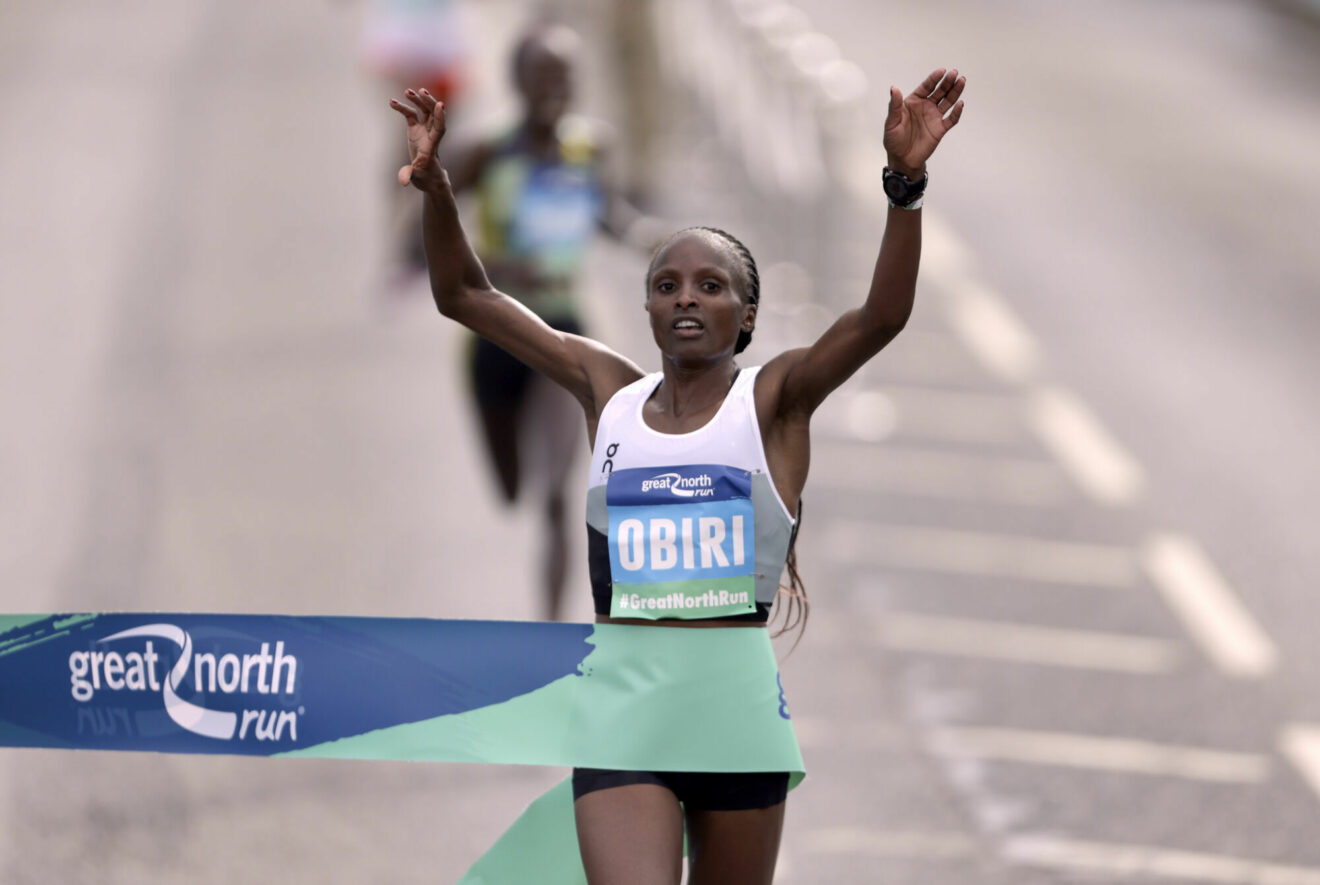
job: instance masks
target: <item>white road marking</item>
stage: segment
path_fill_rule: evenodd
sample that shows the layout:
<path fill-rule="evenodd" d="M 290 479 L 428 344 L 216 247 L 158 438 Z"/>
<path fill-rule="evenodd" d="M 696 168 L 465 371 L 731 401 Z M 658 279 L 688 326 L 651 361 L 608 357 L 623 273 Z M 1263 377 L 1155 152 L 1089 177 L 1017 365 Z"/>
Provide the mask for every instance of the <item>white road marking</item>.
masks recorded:
<path fill-rule="evenodd" d="M 1001 577 L 1075 585 L 1123 588 L 1135 585 L 1137 564 L 1131 552 L 1121 547 L 925 527 L 839 521 L 832 524 L 824 542 L 830 555 L 842 561 L 946 573 Z"/>
<path fill-rule="evenodd" d="M 1048 507 L 1064 503 L 1074 493 L 1065 475 L 1053 461 L 965 454 L 917 448 L 827 442 L 813 447 L 812 485 L 957 500 L 991 501 L 1023 506 Z"/>
<path fill-rule="evenodd" d="M 983 371 L 959 340 L 950 333 L 908 328 L 885 348 L 884 357 L 867 364 L 862 377 L 869 379 L 880 379 L 885 383 L 940 384 L 959 385 L 981 380 Z M 794 338 L 790 346 L 800 346 L 803 340 L 799 332 Z"/>
<path fill-rule="evenodd" d="M 1022 424 L 1019 401 L 1013 396 L 956 391 L 931 387 L 886 385 L 882 391 L 891 398 L 897 408 L 899 432 L 923 438 L 975 443 L 1018 442 L 1030 438 Z"/>
<path fill-rule="evenodd" d="M 943 217 L 927 210 L 924 221 L 922 268 L 923 278 L 934 285 L 943 296 L 940 302 L 951 327 L 962 343 L 986 369 L 1001 380 L 1013 384 L 1027 384 L 1039 374 L 1043 360 L 1035 339 L 1002 297 L 974 276 L 971 251 Z"/>
<path fill-rule="evenodd" d="M 898 613 L 886 615 L 881 626 L 881 643 L 888 648 L 1037 664 L 1128 673 L 1152 674 L 1171 671 L 1179 658 L 1179 648 L 1175 643 L 1158 639 L 1088 631 L 1059 629 L 1008 623 Z"/>
<path fill-rule="evenodd" d="M 977 841 L 966 835 L 954 832 L 926 831 L 894 831 L 849 827 L 809 829 L 801 838 L 801 843 L 807 852 L 825 854 L 845 854 L 877 857 L 955 858 L 969 856 L 977 852 Z"/>
<path fill-rule="evenodd" d="M 1002 853 L 1007 860 L 1029 866 L 1090 872 L 1127 878 L 1188 880 L 1200 883 L 1221 883 L 1225 885 L 1320 885 L 1320 868 L 1287 866 L 1221 855 L 1184 851 L 1154 846 L 1090 842 L 1043 836 L 1019 836 L 1006 840 Z"/>
<path fill-rule="evenodd" d="M 1024 384 L 1033 380 L 1039 373 L 1042 361 L 1039 349 L 1034 339 L 1001 297 L 985 284 L 968 276 L 950 274 L 943 284 L 944 296 L 942 303 L 950 326 L 971 353 L 997 378 L 1010 384 Z"/>
<path fill-rule="evenodd" d="M 1151 580 L 1163 595 L 1166 601 L 1213 662 L 1226 674 L 1239 677 L 1263 677 L 1276 670 L 1278 656 L 1274 645 L 1194 540 L 1181 534 L 1155 534 L 1147 540 L 1142 552 L 1142 562 Z"/>
<path fill-rule="evenodd" d="M 838 173 L 848 189 L 854 193 L 862 205 L 887 206 L 887 196 L 884 192 L 880 176 L 876 174 L 876 170 L 885 167 L 887 160 L 887 154 L 879 140 L 868 134 L 858 134 L 843 141 L 839 147 Z M 923 248 L 927 239 L 923 231 Z"/>
<path fill-rule="evenodd" d="M 841 720 L 825 717 L 808 716 L 794 713 L 792 719 L 794 731 L 801 746 L 828 749 L 855 748 L 876 752 L 913 751 L 911 732 L 907 728 L 877 724 L 875 720 Z"/>
<path fill-rule="evenodd" d="M 1108 505 L 1131 504 L 1142 492 L 1145 484 L 1144 471 L 1103 426 L 1091 411 L 1076 396 L 1058 387 L 1041 387 L 1030 393 L 1027 402 L 1028 422 L 1046 447 L 1057 457 L 1081 488 L 1099 502 Z"/>
<path fill-rule="evenodd" d="M 845 400 L 846 427 L 850 435 L 860 440 L 877 442 L 890 436 L 896 430 L 898 419 L 897 410 L 891 398 L 877 390 L 859 390 Z"/>
<path fill-rule="evenodd" d="M 1271 761 L 1265 756 L 1155 743 L 1140 740 L 1027 730 L 967 727 L 934 729 L 928 737 L 928 745 L 932 752 L 942 756 L 984 758 L 1033 764 L 1184 778 L 1194 780 L 1236 783 L 1261 783 L 1269 777 Z"/>
<path fill-rule="evenodd" d="M 1293 765 L 1299 769 L 1308 785 L 1316 794 L 1320 795 L 1320 725 L 1308 724 L 1294 724 L 1285 727 L 1280 737 L 1280 749 Z"/>
<path fill-rule="evenodd" d="M 1020 400 L 1015 396 L 973 393 L 930 387 L 886 384 L 880 389 L 846 390 L 826 401 L 813 421 L 813 427 L 820 426 L 837 434 L 857 437 L 857 410 L 868 408 L 877 415 L 874 429 L 861 438 L 873 440 L 882 438 L 892 433 L 919 439 L 981 444 L 1017 444 L 1031 439 L 1030 432 L 1023 423 Z M 854 405 L 860 399 L 864 406 Z"/>
<path fill-rule="evenodd" d="M 923 221 L 921 267 L 923 277 L 932 278 L 941 282 L 954 277 L 962 277 L 970 273 L 974 254 L 943 214 L 937 210 L 925 209 Z M 872 171 L 865 174 L 869 182 L 878 182 Z M 882 186 L 877 186 L 876 190 L 884 200 Z"/>

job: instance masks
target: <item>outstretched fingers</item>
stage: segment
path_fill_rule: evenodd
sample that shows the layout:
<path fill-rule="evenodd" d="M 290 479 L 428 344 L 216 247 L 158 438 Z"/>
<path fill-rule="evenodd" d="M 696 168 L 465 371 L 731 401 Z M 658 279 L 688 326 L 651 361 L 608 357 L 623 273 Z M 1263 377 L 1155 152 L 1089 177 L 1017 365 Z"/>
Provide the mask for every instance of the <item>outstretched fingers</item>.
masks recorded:
<path fill-rule="evenodd" d="M 944 76 L 932 91 L 929 97 L 931 101 L 941 106 L 942 110 L 947 108 L 947 105 L 942 105 L 946 100 L 959 79 L 957 69 L 952 69 Z"/>
<path fill-rule="evenodd" d="M 950 83 L 937 103 L 937 107 L 941 114 L 947 114 L 943 119 L 944 133 L 956 125 L 963 112 L 964 104 L 961 99 L 966 83 L 966 78 L 958 75 L 955 69 L 944 79 Z"/>
<path fill-rule="evenodd" d="M 416 107 L 416 115 L 423 126 L 428 125 L 434 108 L 434 102 L 428 103 L 423 96 L 424 90 L 416 91 L 408 88 L 405 92 L 405 97 Z"/>
<path fill-rule="evenodd" d="M 390 99 L 389 104 L 390 107 L 405 117 L 409 124 L 415 124 L 419 122 L 418 112 L 395 99 Z"/>
<path fill-rule="evenodd" d="M 404 93 L 408 103 L 391 98 L 388 105 L 407 120 L 409 149 L 412 160 L 410 165 L 402 167 L 397 174 L 401 185 L 409 185 L 416 174 L 426 174 L 423 170 L 430 166 L 435 150 L 445 131 L 444 105 L 425 89 L 406 89 Z"/>
<path fill-rule="evenodd" d="M 407 95 L 416 103 L 428 113 L 434 113 L 440 103 L 427 89 L 423 88 L 415 92 L 412 90 L 407 90 Z"/>
<path fill-rule="evenodd" d="M 389 103 L 392 108 L 404 115 L 410 123 L 419 123 L 426 126 L 438 110 L 443 110 L 443 104 L 436 99 L 425 89 L 418 90 L 406 89 L 404 94 L 412 106 L 391 98 Z"/>
<path fill-rule="evenodd" d="M 427 89 L 423 88 L 415 91 L 410 89 L 406 91 L 406 95 L 419 109 L 420 122 L 426 130 L 434 136 L 437 142 L 444 136 L 446 127 L 444 108 L 444 103 L 435 98 Z"/>
<path fill-rule="evenodd" d="M 911 94 L 920 98 L 928 98 L 932 96 L 936 89 L 940 84 L 946 72 L 946 68 L 938 68 L 933 71 L 915 88 Z"/>
<path fill-rule="evenodd" d="M 957 101 L 952 110 L 944 120 L 944 131 L 947 132 L 956 125 L 961 117 L 965 104 L 961 101 Z"/>
<path fill-rule="evenodd" d="M 966 77 L 958 76 L 955 69 L 945 79 L 948 85 L 942 89 L 942 93 L 937 100 L 941 110 L 947 110 L 959 101 L 966 84 Z"/>

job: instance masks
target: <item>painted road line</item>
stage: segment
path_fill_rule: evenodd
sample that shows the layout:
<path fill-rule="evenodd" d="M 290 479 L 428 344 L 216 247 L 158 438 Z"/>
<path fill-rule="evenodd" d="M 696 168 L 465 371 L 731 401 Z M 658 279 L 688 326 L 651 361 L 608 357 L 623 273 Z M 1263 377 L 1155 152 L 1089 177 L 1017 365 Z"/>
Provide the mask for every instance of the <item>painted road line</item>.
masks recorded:
<path fill-rule="evenodd" d="M 873 752 L 913 752 L 911 732 L 906 728 L 878 724 L 873 720 L 842 720 L 824 717 L 806 716 L 793 711 L 793 726 L 800 746 L 827 749 L 853 748 Z"/>
<path fill-rule="evenodd" d="M 954 277 L 965 277 L 970 273 L 973 265 L 973 253 L 966 243 L 956 232 L 946 217 L 939 210 L 926 209 L 923 213 L 922 250 L 921 260 L 923 277 L 942 283 Z M 873 172 L 868 172 L 866 178 L 872 182 L 877 182 Z M 876 188 L 884 200 L 882 187 Z"/>
<path fill-rule="evenodd" d="M 1065 503 L 1075 494 L 1065 474 L 1053 461 L 976 455 L 888 445 L 884 446 L 827 442 L 813 447 L 812 483 L 816 486 L 957 500 L 986 501 L 1033 507 L 1052 507 Z"/>
<path fill-rule="evenodd" d="M 808 853 L 858 855 L 870 857 L 904 858 L 958 858 L 977 854 L 978 842 L 967 835 L 955 832 L 908 830 L 886 830 L 851 827 L 809 829 L 799 837 L 801 848 Z"/>
<path fill-rule="evenodd" d="M 873 441 L 896 435 L 926 440 L 992 445 L 1030 442 L 1030 432 L 1022 421 L 1021 405 L 1018 397 L 999 394 L 982 394 L 920 386 L 886 385 L 882 388 L 844 390 L 826 402 L 813 420 L 813 428 L 819 426 L 828 433 Z"/>
<path fill-rule="evenodd" d="M 1161 744 L 1140 740 L 1026 730 L 970 727 L 934 729 L 927 738 L 929 750 L 938 755 L 961 758 L 970 757 L 1081 769 L 1175 777 L 1194 780 L 1234 783 L 1261 783 L 1270 776 L 1270 761 L 1266 756 Z"/>
<path fill-rule="evenodd" d="M 1090 631 L 1051 628 L 1009 623 L 894 613 L 884 616 L 880 629 L 880 643 L 886 648 L 1025 663 L 1136 674 L 1152 674 L 1172 671 L 1181 656 L 1178 644 L 1166 640 Z"/>
<path fill-rule="evenodd" d="M 889 198 L 883 190 L 882 179 L 876 172 L 887 164 L 888 155 L 880 139 L 871 134 L 857 133 L 839 143 L 837 170 L 845 186 L 863 206 L 884 206 Z M 928 232 L 923 229 L 923 266 Z M 929 210 L 925 211 L 926 217 L 924 227 L 929 226 Z"/>
<path fill-rule="evenodd" d="M 832 525 L 824 540 L 830 555 L 838 560 L 871 565 L 955 574 L 1000 577 L 1062 584 L 1122 588 L 1135 586 L 1137 574 L 1135 556 L 1123 547 L 926 527 L 840 521 Z"/>
<path fill-rule="evenodd" d="M 847 438 L 873 443 L 887 439 L 896 431 L 898 423 L 897 406 L 890 397 L 881 391 L 864 389 L 845 393 L 838 411 L 841 420 L 839 426 Z"/>
<path fill-rule="evenodd" d="M 933 284 L 943 296 L 940 302 L 950 326 L 965 348 L 992 374 L 1001 380 L 1013 384 L 1027 384 L 1039 374 L 1043 360 L 1037 342 L 1004 299 L 974 275 L 971 251 L 944 218 L 928 211 L 923 230 L 923 277 Z"/>
<path fill-rule="evenodd" d="M 1017 836 L 1004 841 L 1002 853 L 1006 860 L 1023 865 L 1144 880 L 1152 878 L 1232 885 L 1320 885 L 1320 868 L 1288 866 L 1221 855 L 1184 851 L 1154 846 L 1092 842 L 1043 836 Z"/>
<path fill-rule="evenodd" d="M 898 415 L 898 432 L 926 439 L 981 443 L 1018 442 L 1029 439 L 1021 420 L 1020 404 L 1014 396 L 963 392 L 930 387 L 887 385 L 881 391 L 894 402 Z"/>
<path fill-rule="evenodd" d="M 1131 504 L 1143 491 L 1145 484 L 1144 472 L 1140 466 L 1103 426 L 1093 413 L 1074 395 L 1060 388 L 1042 386 L 1031 393 L 1027 401 L 1028 422 L 1046 447 L 1057 457 L 1081 488 L 1099 502 L 1108 505 Z"/>
<path fill-rule="evenodd" d="M 863 377 L 873 382 L 924 384 L 974 384 L 982 380 L 983 372 L 958 339 L 949 333 L 908 328 L 886 347 L 882 358 L 867 364 Z M 791 343 L 798 347 L 803 343 L 800 336 Z M 758 336 L 761 329 L 758 321 Z"/>
<path fill-rule="evenodd" d="M 1320 796 L 1320 725 L 1308 724 L 1293 724 L 1285 727 L 1280 737 L 1280 749 L 1293 765 L 1298 768 L 1311 790 Z"/>
<path fill-rule="evenodd" d="M 1277 668 L 1278 656 L 1274 645 L 1195 541 L 1181 534 L 1161 533 L 1149 537 L 1143 548 L 1141 559 L 1147 573 L 1166 601 L 1207 655 L 1225 674 L 1238 677 L 1264 677 Z"/>
<path fill-rule="evenodd" d="M 966 347 L 991 374 L 1009 384 L 1024 384 L 1033 380 L 1039 373 L 1042 361 L 1039 348 L 1035 340 L 1000 296 L 987 285 L 968 276 L 950 275 L 944 281 L 942 303 L 950 326 Z"/>

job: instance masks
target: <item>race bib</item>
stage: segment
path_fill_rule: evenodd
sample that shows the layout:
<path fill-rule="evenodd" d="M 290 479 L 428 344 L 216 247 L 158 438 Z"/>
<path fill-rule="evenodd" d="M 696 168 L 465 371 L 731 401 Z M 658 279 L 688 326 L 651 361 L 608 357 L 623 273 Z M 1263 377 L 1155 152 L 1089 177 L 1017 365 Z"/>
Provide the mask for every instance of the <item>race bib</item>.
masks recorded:
<path fill-rule="evenodd" d="M 606 497 L 609 516 L 609 550 L 613 583 L 610 616 L 654 619 L 669 618 L 704 619 L 755 612 L 754 527 L 750 472 L 721 465 L 686 465 L 679 467 L 634 468 L 614 472 L 607 481 Z"/>
<path fill-rule="evenodd" d="M 599 195 L 590 171 L 582 168 L 563 166 L 545 166 L 533 168 L 519 196 L 513 214 L 509 241 L 517 253 L 536 255 L 543 266 L 540 270 L 546 273 L 570 273 L 575 271 L 585 248 L 594 234 L 600 211 Z"/>

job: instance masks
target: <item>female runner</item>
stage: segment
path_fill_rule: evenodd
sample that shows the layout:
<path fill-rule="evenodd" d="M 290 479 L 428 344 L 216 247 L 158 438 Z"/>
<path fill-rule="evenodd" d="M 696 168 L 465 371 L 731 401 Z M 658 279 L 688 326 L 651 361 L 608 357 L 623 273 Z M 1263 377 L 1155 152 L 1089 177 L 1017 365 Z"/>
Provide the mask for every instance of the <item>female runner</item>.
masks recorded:
<path fill-rule="evenodd" d="M 444 132 L 443 106 L 424 89 L 405 93 L 410 103 L 390 102 L 406 119 L 411 164 L 399 170 L 399 181 L 424 191 L 423 230 L 432 288 L 440 312 L 487 338 L 568 390 L 582 406 L 594 452 L 588 510 L 592 583 L 598 622 L 691 627 L 764 626 L 790 546 L 792 523 L 809 469 L 809 418 L 822 401 L 899 333 L 912 311 L 920 253 L 922 196 L 928 159 L 962 114 L 965 77 L 937 68 L 909 96 L 892 87 L 883 138 L 889 161 L 883 175 L 891 205 L 868 296 L 861 306 L 845 313 L 812 345 L 784 352 L 759 368 L 740 369 L 734 358 L 749 342 L 758 311 L 759 281 L 751 254 L 722 230 L 681 230 L 658 248 L 647 272 L 645 305 L 663 370 L 647 376 L 633 362 L 588 338 L 555 330 L 518 302 L 493 288 L 460 226 L 449 177 L 434 156 Z M 684 831 L 688 836 L 690 883 L 771 883 L 781 834 L 788 775 L 784 774 L 629 772 L 576 769 L 573 782 L 579 848 L 592 885 L 674 885 L 681 880 Z M 667 495 L 658 507 L 633 506 L 655 491 Z M 627 477 L 617 496 L 611 478 Z M 671 575 L 698 579 L 661 581 Z"/>

